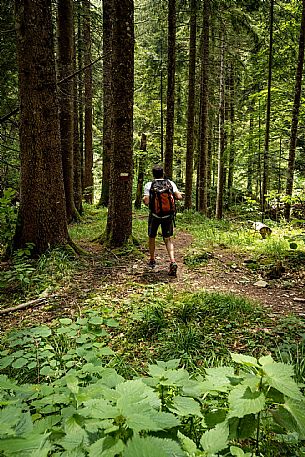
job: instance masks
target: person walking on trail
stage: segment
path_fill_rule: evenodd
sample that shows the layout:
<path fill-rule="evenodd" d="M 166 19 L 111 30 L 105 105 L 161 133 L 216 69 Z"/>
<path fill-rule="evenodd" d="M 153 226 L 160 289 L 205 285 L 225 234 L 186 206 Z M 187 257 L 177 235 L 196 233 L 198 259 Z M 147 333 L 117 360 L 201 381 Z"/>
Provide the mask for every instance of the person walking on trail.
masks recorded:
<path fill-rule="evenodd" d="M 143 201 L 145 205 L 149 207 L 148 230 L 150 259 L 148 265 L 152 268 L 154 268 L 156 264 L 155 257 L 155 240 L 159 226 L 161 225 L 162 234 L 170 260 L 169 276 L 176 276 L 177 272 L 177 265 L 174 254 L 174 247 L 172 239 L 175 215 L 175 199 L 180 200 L 183 198 L 175 183 L 164 176 L 164 171 L 162 165 L 155 165 L 152 170 L 154 180 L 147 183 L 144 188 L 144 194 Z"/>

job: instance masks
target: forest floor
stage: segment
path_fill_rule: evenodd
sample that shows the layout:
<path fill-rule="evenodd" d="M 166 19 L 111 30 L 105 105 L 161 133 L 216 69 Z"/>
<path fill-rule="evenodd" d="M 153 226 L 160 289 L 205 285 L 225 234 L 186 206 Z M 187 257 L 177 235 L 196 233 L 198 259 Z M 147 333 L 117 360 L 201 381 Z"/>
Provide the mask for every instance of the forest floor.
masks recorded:
<path fill-rule="evenodd" d="M 76 314 L 84 306 L 97 305 L 99 301 L 117 303 L 119 307 L 121 299 L 125 300 L 131 295 L 149 285 L 168 285 L 172 292 L 195 292 L 200 290 L 231 293 L 250 299 L 266 307 L 266 312 L 275 315 L 283 315 L 294 314 L 302 318 L 305 316 L 305 267 L 297 271 L 290 269 L 281 272 L 279 279 L 270 279 L 262 277 L 258 271 L 249 269 L 248 265 L 249 259 L 244 255 L 232 251 L 224 246 L 214 246 L 207 259 L 204 263 L 198 266 L 189 266 L 185 264 L 186 255 L 192 243 L 192 236 L 184 231 L 177 231 L 174 241 L 178 273 L 176 278 L 168 277 L 168 270 L 169 264 L 167 252 L 160 236 L 157 241 L 156 257 L 157 265 L 153 270 L 147 266 L 148 252 L 145 248 L 142 258 L 130 256 L 118 256 L 110 250 L 107 254 L 107 258 L 105 262 L 105 251 L 100 244 L 92 242 L 85 242 L 80 245 L 92 254 L 80 260 L 81 265 L 66 284 L 42 304 L 1 316 L 0 323 L 0 331 L 3 332 L 9 328 L 50 322 L 55 318 Z"/>

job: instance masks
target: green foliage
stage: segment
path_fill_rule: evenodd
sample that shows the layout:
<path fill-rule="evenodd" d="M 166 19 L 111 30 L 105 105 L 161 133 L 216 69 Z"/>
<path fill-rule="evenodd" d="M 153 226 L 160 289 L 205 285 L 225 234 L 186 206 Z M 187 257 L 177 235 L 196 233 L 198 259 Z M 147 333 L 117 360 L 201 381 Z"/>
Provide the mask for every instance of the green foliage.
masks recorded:
<path fill-rule="evenodd" d="M 117 325 L 113 319 L 100 317 L 96 312 L 90 311 L 86 317 L 77 319 L 74 323 L 70 318 L 59 319 L 60 325 L 55 327 L 42 326 L 10 332 L 4 342 L 4 349 L 1 354 L 0 369 L 15 379 L 20 380 L 34 381 L 44 379 L 52 379 L 61 377 L 70 369 L 83 366 L 91 368 L 94 374 L 94 366 L 98 366 L 103 358 L 114 355 L 112 350 L 105 345 L 108 338 L 107 327 Z"/>
<path fill-rule="evenodd" d="M 12 257 L 9 267 L 5 270 L 0 272 L 0 291 L 3 290 L 3 294 L 7 290 L 12 290 L 27 295 L 34 293 L 38 294 L 44 292 L 50 292 L 56 288 L 59 282 L 63 280 L 68 281 L 73 267 L 73 261 L 65 251 L 60 249 L 55 249 L 44 254 L 38 259 L 31 259 L 31 253 L 33 248 L 32 244 L 28 243 L 26 248 L 15 251 Z"/>
<path fill-rule="evenodd" d="M 227 456 L 250 456 L 268 443 L 269 448 L 277 444 L 277 437 L 282 440 L 282 455 L 291 455 L 284 450 L 297 449 L 298 443 L 305 437 L 305 399 L 293 378 L 294 374 L 291 365 L 275 362 L 270 356 L 258 358 L 240 354 L 231 354 L 233 365 L 216 368 L 206 368 L 204 374 L 191 374 L 184 368 L 179 368 L 179 359 L 149 365 L 148 376 L 126 380 L 112 368 L 107 367 L 108 356 L 113 352 L 105 345 L 107 320 L 96 313 L 88 312 L 87 316 L 73 321 L 68 318 L 60 319 L 59 326 L 43 326 L 12 333 L 7 339 L 2 354 L 0 383 L 0 455 L 53 456 L 172 457 L 211 457 L 218 453 Z M 18 384 L 17 380 L 36 381 L 36 384 Z M 285 444 L 293 436 L 293 444 Z"/>
<path fill-rule="evenodd" d="M 10 243 L 12 239 L 14 234 L 17 217 L 17 208 L 13 203 L 16 193 L 14 189 L 8 188 L 4 190 L 2 197 L 0 195 L 0 225 L 1 229 L 0 234 L 0 253 Z"/>

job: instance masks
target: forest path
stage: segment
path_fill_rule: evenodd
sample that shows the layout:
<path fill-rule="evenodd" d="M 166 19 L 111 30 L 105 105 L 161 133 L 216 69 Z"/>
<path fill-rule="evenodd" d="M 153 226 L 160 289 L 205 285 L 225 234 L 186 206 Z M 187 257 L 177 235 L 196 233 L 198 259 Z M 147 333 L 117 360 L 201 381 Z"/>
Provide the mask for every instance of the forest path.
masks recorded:
<path fill-rule="evenodd" d="M 80 267 L 60 290 L 56 294 L 55 298 L 49 298 L 43 306 L 29 308 L 14 313 L 1 316 L 0 323 L 0 333 L 9 328 L 50 322 L 55 318 L 67 315 L 77 314 L 82 307 L 91 305 L 95 307 L 100 304 L 107 308 L 107 303 L 118 303 L 149 285 L 168 285 L 173 292 L 195 292 L 201 290 L 231 293 L 254 300 L 259 304 L 267 307 L 267 313 L 286 315 L 292 312 L 301 317 L 305 316 L 305 270 L 293 273 L 289 270 L 282 275 L 280 279 L 266 280 L 267 287 L 260 287 L 254 284 L 261 279 L 258 273 L 248 268 L 246 262 L 246 257 L 221 246 L 214 247 L 206 262 L 196 267 L 188 267 L 184 262 L 187 254 L 192 253 L 192 236 L 185 231 L 177 230 L 174 241 L 178 273 L 176 278 L 168 276 L 169 260 L 165 246 L 161 237 L 157 237 L 156 257 L 157 265 L 153 270 L 147 266 L 148 256 L 148 248 L 145 249 L 143 258 L 120 257 L 109 250 L 105 260 L 105 252 L 99 243 L 85 243 L 81 246 L 92 254 L 88 257 L 80 258 Z"/>

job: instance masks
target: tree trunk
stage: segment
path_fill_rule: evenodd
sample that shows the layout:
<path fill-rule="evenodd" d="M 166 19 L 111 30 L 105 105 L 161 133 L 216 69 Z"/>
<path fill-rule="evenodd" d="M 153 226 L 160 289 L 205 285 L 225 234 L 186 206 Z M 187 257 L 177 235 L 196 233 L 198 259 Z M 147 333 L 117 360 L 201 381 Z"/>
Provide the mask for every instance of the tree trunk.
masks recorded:
<path fill-rule="evenodd" d="M 112 23 L 113 9 L 113 0 L 103 0 L 103 53 L 104 57 L 103 62 L 103 140 L 103 157 L 102 180 L 102 185 L 101 196 L 99 206 L 107 207 L 109 202 L 110 163 L 112 152 L 113 141 L 112 136 L 113 108 L 111 84 L 112 64 L 112 41 L 113 27 Z"/>
<path fill-rule="evenodd" d="M 176 0 L 168 0 L 168 62 L 167 67 L 168 71 L 167 80 L 167 105 L 166 128 L 166 139 L 164 165 L 164 170 L 165 174 L 168 178 L 172 178 L 173 166 L 173 152 L 174 130 L 174 121 L 175 99 L 175 78 L 176 56 Z"/>
<path fill-rule="evenodd" d="M 92 128 L 92 123 L 93 119 L 92 112 L 92 68 L 90 64 L 91 62 L 91 21 L 90 0 L 83 0 L 84 17 L 83 26 L 84 48 L 84 64 L 86 68 L 84 75 L 85 97 L 85 116 L 84 151 L 85 155 L 84 166 L 84 197 L 87 203 L 93 203 L 93 151 Z"/>
<path fill-rule="evenodd" d="M 224 40 L 224 31 L 222 28 L 220 38 L 220 44 L 221 48 L 220 53 L 220 79 L 219 102 L 219 134 L 218 157 L 218 167 L 217 186 L 216 209 L 216 219 L 222 219 L 223 215 L 223 202 L 224 180 L 224 161 L 225 139 L 224 123 L 225 121 L 225 89 L 224 58 L 225 49 Z"/>
<path fill-rule="evenodd" d="M 135 203 L 135 208 L 140 210 L 142 201 L 143 193 L 144 173 L 144 157 L 140 155 L 139 160 L 138 176 L 137 183 L 137 187 Z M 142 133 L 140 149 L 141 151 L 146 152 L 147 148 L 146 134 Z"/>
<path fill-rule="evenodd" d="M 294 174 L 295 156 L 298 124 L 300 104 L 301 97 L 302 81 L 304 58 L 305 34 L 305 0 L 302 0 L 302 15 L 299 41 L 298 62 L 295 81 L 295 87 L 294 102 L 292 114 L 292 118 L 290 140 L 289 154 L 288 163 L 286 187 L 286 196 L 290 198 L 292 197 L 293 187 Z M 291 203 L 288 201 L 285 206 L 285 217 L 288 222 L 290 218 Z"/>
<path fill-rule="evenodd" d="M 132 233 L 132 183 L 133 161 L 133 102 L 134 80 L 134 33 L 133 0 L 114 0 L 113 47 L 113 66 L 112 77 L 113 99 L 113 153 L 111 158 L 110 185 L 110 194 L 106 233 L 108 241 L 112 247 L 121 246 L 128 240 Z"/>
<path fill-rule="evenodd" d="M 204 0 L 203 9 L 202 47 L 201 72 L 200 112 L 200 129 L 199 160 L 198 193 L 198 211 L 206 215 L 207 215 L 207 194 L 208 186 L 207 188 L 208 176 L 208 135 L 209 111 L 208 102 L 209 80 L 209 30 L 210 26 L 209 17 L 209 0 Z"/>
<path fill-rule="evenodd" d="M 229 85 L 230 89 L 230 141 L 229 153 L 228 174 L 228 193 L 229 207 L 231 203 L 232 205 L 233 191 L 234 170 L 235 160 L 235 144 L 234 146 L 235 138 L 235 92 L 234 67 L 232 62 L 230 68 L 230 81 Z"/>
<path fill-rule="evenodd" d="M 262 200 L 261 204 L 262 212 L 262 218 L 264 219 L 266 208 L 266 197 L 268 192 L 269 184 L 269 150 L 270 128 L 271 101 L 271 94 L 272 72 L 273 46 L 273 27 L 274 5 L 274 0 L 270 0 L 270 23 L 269 46 L 269 53 L 268 76 L 268 93 L 267 98 L 266 117 L 265 134 L 265 138 L 263 160 L 263 168 L 262 191 Z"/>
<path fill-rule="evenodd" d="M 82 195 L 84 192 L 84 99 L 83 101 L 84 93 L 84 82 L 83 73 L 81 70 L 83 66 L 83 30 L 81 16 L 82 4 L 82 0 L 78 0 L 77 7 L 78 5 L 77 18 L 77 68 L 79 72 L 77 77 L 78 87 L 78 112 L 79 134 L 79 145 L 81 161 L 81 175 L 82 191 Z"/>
<path fill-rule="evenodd" d="M 252 198 L 253 184 L 253 171 L 254 173 L 253 164 L 253 112 L 253 103 L 252 101 L 249 107 L 249 134 L 248 151 L 247 172 L 247 195 Z"/>
<path fill-rule="evenodd" d="M 60 141 L 59 107 L 57 93 L 51 11 L 51 0 L 16 0 L 15 6 L 17 37 L 17 51 L 19 74 L 20 120 L 21 196 L 20 202 L 19 219 L 14 240 L 14 248 L 20 248 L 25 247 L 27 243 L 34 243 L 35 254 L 40 254 L 55 246 L 69 243 L 67 224 Z"/>
<path fill-rule="evenodd" d="M 73 99 L 74 121 L 74 129 L 73 152 L 73 173 L 74 181 L 73 179 L 74 191 L 74 201 L 76 209 L 80 215 L 83 211 L 82 204 L 82 155 L 80 145 L 79 117 L 78 88 L 78 80 L 76 76 L 73 80 L 73 92 L 74 96 Z M 76 41 L 75 31 L 74 32 L 74 50 L 73 67 L 74 73 L 77 69 Z"/>
<path fill-rule="evenodd" d="M 189 81 L 188 94 L 188 112 L 187 116 L 188 120 L 187 131 L 186 166 L 185 193 L 185 209 L 192 209 L 192 196 L 193 174 L 194 137 L 194 125 L 195 103 L 195 86 L 196 64 L 196 33 L 197 23 L 196 0 L 191 0 L 190 5 L 191 12 L 190 23 L 189 50 L 189 70 L 188 77 Z"/>
<path fill-rule="evenodd" d="M 66 80 L 60 83 L 59 95 L 60 105 L 60 119 L 61 147 L 63 167 L 67 217 L 68 223 L 73 220 L 77 220 L 78 216 L 74 201 L 73 176 L 73 165 L 74 121 L 74 108 L 73 97 L 74 93 L 73 80 L 69 79 L 65 80 L 65 78 L 73 73 L 74 63 L 73 65 L 74 53 L 73 46 L 74 42 L 73 11 L 73 0 L 58 0 L 57 30 L 58 38 L 58 71 L 59 81 Z"/>

